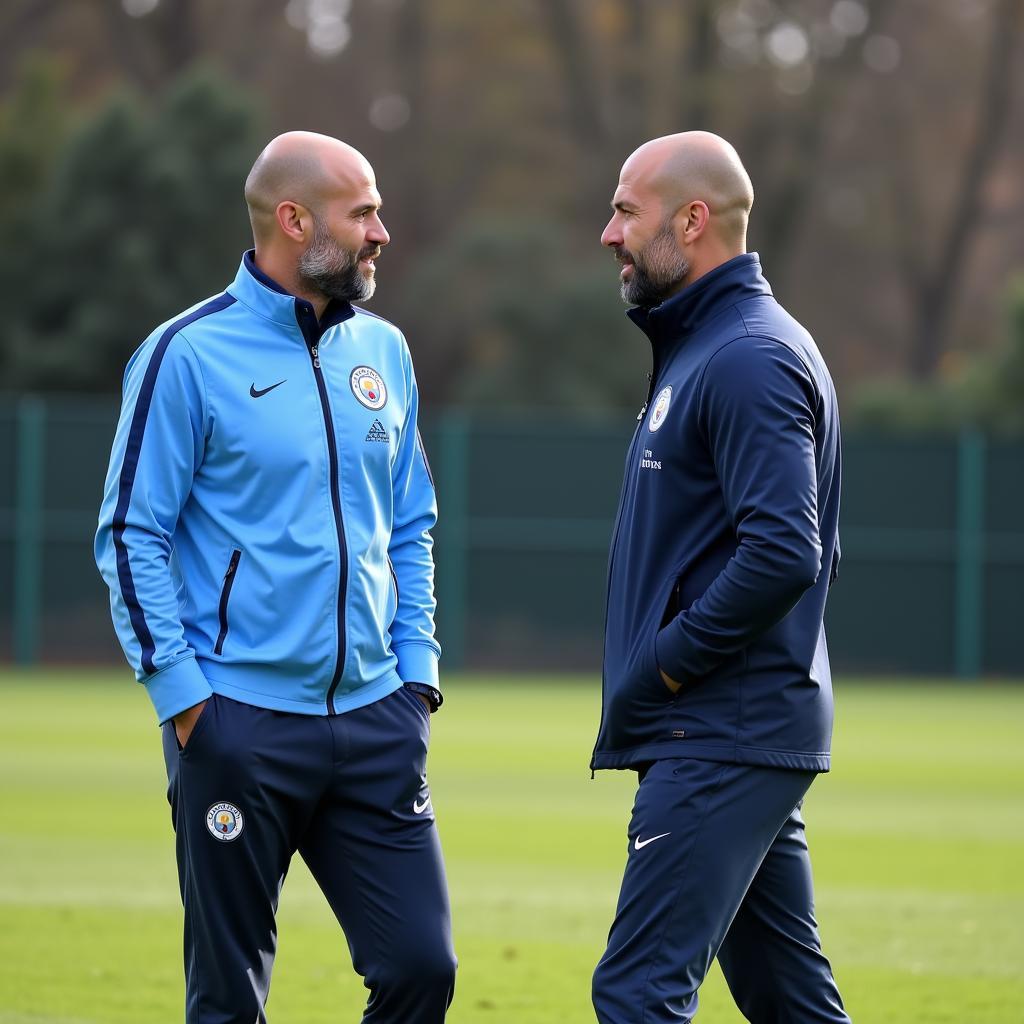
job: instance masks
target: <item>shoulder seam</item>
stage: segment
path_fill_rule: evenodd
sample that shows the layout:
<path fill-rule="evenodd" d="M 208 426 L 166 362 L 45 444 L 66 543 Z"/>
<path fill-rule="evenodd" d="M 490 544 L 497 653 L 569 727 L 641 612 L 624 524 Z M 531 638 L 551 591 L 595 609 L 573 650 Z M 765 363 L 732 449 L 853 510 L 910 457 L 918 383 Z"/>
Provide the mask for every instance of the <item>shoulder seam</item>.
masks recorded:
<path fill-rule="evenodd" d="M 170 326 L 173 328 L 180 323 L 168 340 L 168 347 L 175 338 L 180 338 L 192 354 L 195 360 L 203 386 L 203 417 L 204 433 L 209 417 L 209 395 L 205 373 L 199 353 L 185 331 L 199 321 L 223 311 L 240 301 L 226 289 L 224 292 L 205 303 L 192 314 L 178 319 Z"/>
<path fill-rule="evenodd" d="M 376 319 L 386 324 L 391 327 L 404 339 L 404 335 L 400 328 L 394 323 L 386 318 L 356 305 L 352 305 L 352 309 L 357 313 Z"/>
<path fill-rule="evenodd" d="M 172 342 L 176 338 L 180 338 L 183 344 L 187 346 L 195 361 L 203 387 L 203 414 L 204 434 L 209 418 L 209 395 L 205 373 L 202 362 L 197 351 L 185 332 L 185 328 L 181 328 L 172 338 Z"/>
<path fill-rule="evenodd" d="M 208 300 L 189 313 L 184 314 L 171 321 L 161 336 L 167 336 L 169 340 L 192 324 L 208 316 L 218 313 L 236 303 L 239 299 L 226 290 Z"/>
<path fill-rule="evenodd" d="M 128 550 L 123 538 L 133 491 L 138 462 L 153 392 L 164 355 L 174 338 L 186 327 L 193 322 L 234 304 L 235 298 L 225 291 L 192 312 L 171 322 L 161 334 L 143 372 L 143 378 L 132 414 L 128 438 L 119 475 L 118 496 L 112 523 L 112 537 L 117 559 L 117 571 L 123 599 L 140 649 L 140 660 L 144 675 L 155 675 L 156 646 L 137 592 L 131 568 Z M 195 353 L 189 343 L 189 351 Z"/>
<path fill-rule="evenodd" d="M 707 371 L 711 363 L 719 354 L 739 340 L 752 339 L 769 342 L 778 345 L 792 355 L 800 365 L 807 377 L 817 402 L 821 402 L 822 398 L 812 371 L 800 354 L 789 344 L 785 340 L 761 334 L 751 334 L 742 313 L 738 313 L 746 333 L 730 338 L 712 352 L 704 362 L 697 384 L 698 396 L 698 413 L 700 413 L 703 403 L 703 390 Z"/>

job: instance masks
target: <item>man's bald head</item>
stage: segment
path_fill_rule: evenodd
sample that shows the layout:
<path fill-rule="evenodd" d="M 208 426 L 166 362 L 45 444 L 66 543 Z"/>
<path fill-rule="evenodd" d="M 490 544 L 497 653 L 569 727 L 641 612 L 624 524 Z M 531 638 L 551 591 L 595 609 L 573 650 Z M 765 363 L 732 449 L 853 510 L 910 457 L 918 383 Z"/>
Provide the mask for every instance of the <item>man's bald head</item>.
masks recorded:
<path fill-rule="evenodd" d="M 734 147 L 719 136 L 704 131 L 691 131 L 657 138 L 642 145 L 627 159 L 622 172 L 623 181 L 627 176 L 651 190 L 661 203 L 666 219 L 688 203 L 699 201 L 707 205 L 710 216 L 709 226 L 723 241 L 745 243 L 746 228 L 754 197 L 752 183 Z"/>
<path fill-rule="evenodd" d="M 375 286 L 376 259 L 390 238 L 379 216 L 381 201 L 371 165 L 356 149 L 334 138 L 309 132 L 289 132 L 271 140 L 250 170 L 244 189 L 253 231 L 256 265 L 287 291 L 310 299 L 320 315 L 327 301 L 362 301 L 372 296 Z"/>
<path fill-rule="evenodd" d="M 693 131 L 652 139 L 633 152 L 623 165 L 612 202 L 613 213 L 602 235 L 602 244 L 612 249 L 623 268 L 619 274 L 624 301 L 649 308 L 664 301 L 711 270 L 746 251 L 746 228 L 754 197 L 751 182 L 733 146 L 712 133 Z"/>
<path fill-rule="evenodd" d="M 347 189 L 357 189 L 362 185 L 375 186 L 373 171 L 367 160 L 354 148 L 335 138 L 311 132 L 293 131 L 278 136 L 267 145 L 255 162 L 245 182 L 245 197 L 256 243 L 269 241 L 275 232 L 278 208 L 282 202 L 290 202 L 316 213 L 335 195 Z"/>

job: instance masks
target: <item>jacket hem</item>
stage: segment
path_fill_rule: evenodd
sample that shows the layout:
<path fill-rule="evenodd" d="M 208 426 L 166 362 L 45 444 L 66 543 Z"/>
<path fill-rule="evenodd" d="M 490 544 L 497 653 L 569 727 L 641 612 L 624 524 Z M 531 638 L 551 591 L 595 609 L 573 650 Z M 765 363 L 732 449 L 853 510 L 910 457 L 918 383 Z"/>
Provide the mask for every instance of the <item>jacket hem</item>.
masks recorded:
<path fill-rule="evenodd" d="M 213 691 L 219 695 L 256 707 L 305 715 L 326 717 L 330 714 L 325 697 L 318 701 L 307 701 L 249 690 L 208 675 L 208 680 Z M 388 696 L 404 685 L 395 672 L 391 671 L 380 681 L 370 686 L 365 686 L 348 693 L 333 695 L 334 714 L 342 714 L 371 704 Z"/>
<path fill-rule="evenodd" d="M 591 763 L 592 770 L 629 769 L 655 760 L 683 758 L 807 771 L 828 772 L 831 766 L 829 752 L 802 752 L 753 747 L 690 743 L 683 739 L 649 744 L 617 751 L 595 751 Z"/>

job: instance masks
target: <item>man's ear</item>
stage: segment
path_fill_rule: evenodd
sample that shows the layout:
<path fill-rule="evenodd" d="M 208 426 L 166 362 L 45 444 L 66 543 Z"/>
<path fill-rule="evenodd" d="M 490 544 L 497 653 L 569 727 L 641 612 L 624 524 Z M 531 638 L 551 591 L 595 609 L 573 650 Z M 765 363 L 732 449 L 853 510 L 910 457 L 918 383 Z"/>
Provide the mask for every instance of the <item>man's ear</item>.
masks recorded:
<path fill-rule="evenodd" d="M 700 200 L 694 200 L 684 205 L 680 210 L 677 216 L 681 232 L 681 241 L 691 244 L 698 240 L 704 232 L 710 219 L 710 212 L 706 203 Z"/>
<path fill-rule="evenodd" d="M 284 201 L 279 203 L 275 211 L 275 216 L 279 227 L 283 234 L 290 239 L 297 242 L 306 242 L 312 235 L 312 214 L 307 208 L 292 201 Z"/>

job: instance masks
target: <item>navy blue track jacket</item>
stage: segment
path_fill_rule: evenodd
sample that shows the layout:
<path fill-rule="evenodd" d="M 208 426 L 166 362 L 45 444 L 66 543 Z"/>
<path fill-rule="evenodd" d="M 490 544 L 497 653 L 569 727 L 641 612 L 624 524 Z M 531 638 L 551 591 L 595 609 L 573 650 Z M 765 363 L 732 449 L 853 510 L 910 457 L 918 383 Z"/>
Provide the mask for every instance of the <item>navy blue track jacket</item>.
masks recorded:
<path fill-rule="evenodd" d="M 831 377 L 809 333 L 776 302 L 752 252 L 731 259 L 653 310 L 631 309 L 627 315 L 648 335 L 654 352 L 651 385 L 628 455 L 610 555 L 604 659 L 602 720 L 591 768 L 625 768 L 663 758 L 682 757 L 820 771 L 829 769 L 833 705 L 823 618 L 827 592 L 839 562 L 840 437 L 837 403 Z M 677 697 L 664 685 L 659 669 L 683 685 Z"/>

